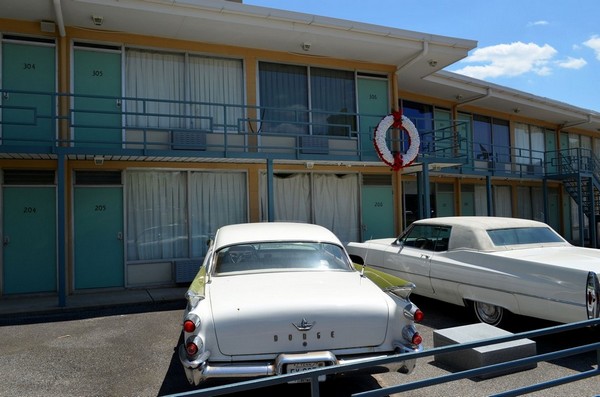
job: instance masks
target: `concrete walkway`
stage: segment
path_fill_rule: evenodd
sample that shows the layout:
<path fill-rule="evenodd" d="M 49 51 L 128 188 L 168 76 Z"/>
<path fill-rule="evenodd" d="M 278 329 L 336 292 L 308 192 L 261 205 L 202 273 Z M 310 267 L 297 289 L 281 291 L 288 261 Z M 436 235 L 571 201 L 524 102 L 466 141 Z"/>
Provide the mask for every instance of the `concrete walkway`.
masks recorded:
<path fill-rule="evenodd" d="M 0 325 L 21 322 L 26 322 L 36 317 L 49 316 L 60 317 L 84 311 L 134 311 L 138 309 L 164 306 L 185 308 L 186 302 L 184 297 L 187 287 L 130 289 L 122 290 L 112 290 L 88 292 L 80 292 L 67 296 L 65 307 L 59 307 L 59 299 L 56 295 L 24 296 L 4 297 L 0 299 Z"/>

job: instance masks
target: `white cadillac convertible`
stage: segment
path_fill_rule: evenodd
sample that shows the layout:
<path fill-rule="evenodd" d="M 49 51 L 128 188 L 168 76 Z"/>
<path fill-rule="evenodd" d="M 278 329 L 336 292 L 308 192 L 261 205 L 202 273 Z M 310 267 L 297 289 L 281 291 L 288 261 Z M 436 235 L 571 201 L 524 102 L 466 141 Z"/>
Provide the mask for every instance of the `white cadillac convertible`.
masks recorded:
<path fill-rule="evenodd" d="M 347 250 L 352 260 L 369 268 L 409 280 L 416 284 L 415 294 L 462 306 L 471 306 L 479 321 L 496 326 L 506 319 L 507 313 L 534 317 L 562 323 L 567 323 L 599 317 L 598 293 L 600 289 L 598 278 L 600 271 L 600 250 L 572 246 L 546 224 L 530 220 L 496 217 L 446 217 L 419 220 L 410 225 L 404 233 L 397 238 L 371 240 L 363 243 L 348 243 Z"/>
<path fill-rule="evenodd" d="M 351 362 L 368 358 L 420 351 L 422 339 L 413 324 L 422 318 L 422 313 L 408 298 L 415 284 L 370 271 L 359 271 L 353 267 L 343 245 L 329 230 L 316 225 L 287 223 L 249 223 L 222 227 L 217 231 L 200 270 L 186 294 L 188 302 L 183 321 L 184 341 L 179 348 L 179 356 L 189 382 L 195 386 L 210 378 L 256 377 L 298 372 L 319 367 Z M 397 371 L 408 373 L 414 369 L 415 359 L 408 359 L 397 363 Z"/>

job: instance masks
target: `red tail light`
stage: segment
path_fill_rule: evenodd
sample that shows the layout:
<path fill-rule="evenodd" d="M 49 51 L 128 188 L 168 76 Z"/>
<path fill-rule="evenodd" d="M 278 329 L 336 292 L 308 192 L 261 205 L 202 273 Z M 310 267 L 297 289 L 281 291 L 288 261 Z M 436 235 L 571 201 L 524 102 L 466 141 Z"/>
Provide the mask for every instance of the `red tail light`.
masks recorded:
<path fill-rule="evenodd" d="M 419 309 L 417 309 L 414 314 L 414 321 L 418 323 L 422 321 L 424 317 L 424 313 Z"/>
<path fill-rule="evenodd" d="M 183 325 L 184 332 L 191 333 L 195 331 L 199 328 L 200 328 L 201 323 L 200 319 L 197 315 L 193 314 L 188 314 L 185 319 Z"/>
<path fill-rule="evenodd" d="M 419 333 L 415 333 L 412 338 L 412 344 L 416 345 L 420 345 L 421 344 L 423 340 L 420 334 Z"/>
<path fill-rule="evenodd" d="M 195 343 L 191 342 L 190 342 L 186 344 L 186 351 L 189 356 L 193 356 L 197 354 L 198 352 L 198 347 Z"/>
<path fill-rule="evenodd" d="M 183 327 L 184 331 L 189 333 L 194 332 L 196 328 L 196 324 L 191 320 L 186 320 L 183 325 Z"/>

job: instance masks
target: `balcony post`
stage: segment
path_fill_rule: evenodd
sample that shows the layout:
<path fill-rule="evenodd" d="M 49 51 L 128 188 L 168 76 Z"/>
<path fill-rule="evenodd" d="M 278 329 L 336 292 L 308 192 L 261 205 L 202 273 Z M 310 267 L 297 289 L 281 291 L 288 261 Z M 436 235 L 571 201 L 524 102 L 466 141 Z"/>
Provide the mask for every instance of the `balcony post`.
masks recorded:
<path fill-rule="evenodd" d="M 57 188 L 58 190 L 57 195 L 58 201 L 57 216 L 58 250 L 57 254 L 58 266 L 58 307 L 66 307 L 66 262 L 65 245 L 66 241 L 65 232 L 66 229 L 65 224 L 66 205 L 65 196 L 65 155 L 61 148 L 57 148 L 57 173 Z"/>
<path fill-rule="evenodd" d="M 268 219 L 269 223 L 274 221 L 274 190 L 273 186 L 274 180 L 273 161 L 270 157 L 267 160 L 267 193 L 268 205 L 267 204 L 268 211 Z"/>

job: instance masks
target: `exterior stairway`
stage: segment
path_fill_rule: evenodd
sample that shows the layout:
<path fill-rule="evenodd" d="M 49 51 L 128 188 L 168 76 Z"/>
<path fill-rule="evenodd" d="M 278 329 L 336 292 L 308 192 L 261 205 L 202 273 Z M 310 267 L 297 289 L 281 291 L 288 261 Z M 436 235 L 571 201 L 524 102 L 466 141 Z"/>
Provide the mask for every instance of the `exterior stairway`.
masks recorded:
<path fill-rule="evenodd" d="M 575 203 L 579 203 L 579 214 L 580 224 L 585 224 L 583 215 L 587 216 L 590 226 L 597 224 L 600 220 L 600 160 L 588 149 L 577 148 L 559 151 L 557 156 L 552 160 L 553 168 L 557 171 L 556 177 L 561 180 L 566 190 Z M 590 227 L 588 238 L 589 238 L 591 243 L 595 248 L 596 234 L 596 228 Z M 583 230 L 581 230 L 581 241 L 585 240 Z"/>

